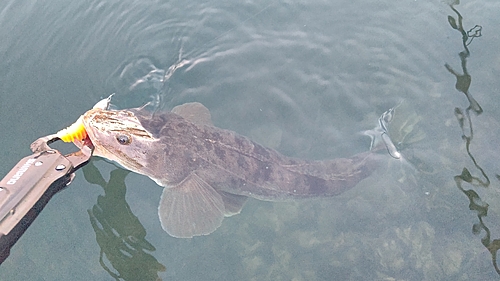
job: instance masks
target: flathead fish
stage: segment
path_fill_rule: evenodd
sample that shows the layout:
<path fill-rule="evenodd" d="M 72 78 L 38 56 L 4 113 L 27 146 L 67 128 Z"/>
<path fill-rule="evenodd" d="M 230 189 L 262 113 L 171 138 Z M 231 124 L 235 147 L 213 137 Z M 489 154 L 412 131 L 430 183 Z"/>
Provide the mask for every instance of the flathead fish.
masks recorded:
<path fill-rule="evenodd" d="M 335 196 L 351 188 L 370 175 L 377 167 L 380 156 L 371 151 L 358 154 L 351 157 L 320 161 L 298 159 L 285 156 L 272 149 L 262 146 L 235 132 L 214 127 L 208 109 L 199 103 L 189 103 L 175 107 L 172 111 L 154 115 L 142 108 L 119 110 L 109 110 L 99 107 L 90 110 L 83 115 L 82 120 L 88 135 L 95 148 L 94 155 L 106 158 L 116 162 L 126 169 L 147 176 L 164 188 L 158 209 L 159 219 L 164 230 L 172 236 L 184 238 L 209 234 L 219 227 L 224 217 L 239 213 L 248 197 L 261 200 L 276 201 L 292 199 Z"/>

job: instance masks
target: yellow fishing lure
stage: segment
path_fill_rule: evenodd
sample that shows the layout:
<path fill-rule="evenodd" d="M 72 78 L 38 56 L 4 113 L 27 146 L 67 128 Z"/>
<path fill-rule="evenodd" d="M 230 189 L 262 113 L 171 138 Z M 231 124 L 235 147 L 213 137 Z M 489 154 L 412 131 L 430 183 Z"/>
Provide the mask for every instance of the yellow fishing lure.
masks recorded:
<path fill-rule="evenodd" d="M 80 118 L 74 123 L 70 126 L 64 129 L 57 132 L 57 137 L 59 137 L 62 141 L 67 142 L 80 141 L 84 140 L 87 136 L 87 132 L 86 131 L 82 120 L 82 116 L 80 116 Z"/>
<path fill-rule="evenodd" d="M 87 133 L 84 126 L 83 121 L 83 115 L 78 118 L 78 119 L 75 123 L 68 127 L 60 131 L 56 134 L 62 141 L 67 142 L 82 141 L 87 137 Z M 111 94 L 109 97 L 102 100 L 97 103 L 93 106 L 93 109 L 107 110 L 110 104 L 111 99 L 114 94 Z"/>

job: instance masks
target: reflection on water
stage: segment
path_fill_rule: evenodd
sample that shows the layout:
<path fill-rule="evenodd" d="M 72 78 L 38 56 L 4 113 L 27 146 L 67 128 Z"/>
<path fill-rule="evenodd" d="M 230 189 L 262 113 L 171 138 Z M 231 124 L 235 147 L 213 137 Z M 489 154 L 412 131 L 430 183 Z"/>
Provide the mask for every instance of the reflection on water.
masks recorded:
<path fill-rule="evenodd" d="M 483 110 L 478 102 L 477 102 L 469 91 L 472 80 L 472 78 L 467 69 L 467 60 L 470 56 L 470 51 L 468 47 L 474 38 L 480 37 L 482 28 L 479 24 L 466 31 L 463 25 L 463 18 L 459 11 L 452 5 L 449 6 L 458 17 L 448 16 L 448 21 L 451 27 L 461 33 L 462 37 L 462 42 L 464 50 L 459 53 L 460 62 L 463 74 L 458 73 L 449 64 L 445 64 L 446 69 L 457 78 L 455 86 L 457 90 L 465 94 L 469 102 L 469 106 L 464 110 L 458 107 L 455 108 L 455 116 L 462 131 L 462 136 L 468 156 L 471 160 L 476 171 L 471 173 L 471 168 L 464 167 L 461 173 L 454 177 L 457 187 L 468 197 L 470 210 L 475 211 L 477 215 L 479 222 L 473 224 L 472 230 L 474 234 L 479 235 L 483 230 L 486 234 L 481 238 L 481 242 L 491 254 L 493 265 L 496 271 L 500 276 L 500 270 L 497 263 L 497 252 L 500 248 L 500 239 L 492 239 L 490 230 L 483 220 L 488 214 L 489 204 L 480 198 L 478 193 L 474 189 L 479 188 L 486 188 L 490 186 L 490 179 L 481 166 L 476 160 L 471 151 L 471 145 L 473 144 L 474 134 L 471 110 L 477 116 L 483 113 Z M 468 184 L 472 189 L 467 189 L 464 184 Z M 473 175 L 478 173 L 480 175 Z"/>
<path fill-rule="evenodd" d="M 96 204 L 88 211 L 91 223 L 96 235 L 96 240 L 100 248 L 99 262 L 105 271 L 111 276 L 117 280 L 159 280 L 158 272 L 166 270 L 165 266 L 158 262 L 154 256 L 150 253 L 157 249 L 146 240 L 146 231 L 138 218 L 134 215 L 125 199 L 126 188 L 125 183 L 125 178 L 129 172 L 123 169 L 117 169 L 111 172 L 109 181 L 107 184 L 97 168 L 91 163 L 83 169 L 85 177 L 89 182 L 101 186 L 106 194 L 98 196 Z"/>

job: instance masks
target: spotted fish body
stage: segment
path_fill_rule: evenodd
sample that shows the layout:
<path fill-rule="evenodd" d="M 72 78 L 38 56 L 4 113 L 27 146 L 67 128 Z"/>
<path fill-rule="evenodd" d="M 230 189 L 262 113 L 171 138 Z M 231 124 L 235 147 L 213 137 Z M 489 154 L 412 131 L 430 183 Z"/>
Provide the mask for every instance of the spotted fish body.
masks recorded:
<path fill-rule="evenodd" d="M 379 156 L 371 151 L 349 157 L 323 161 L 312 161 L 287 157 L 269 148 L 264 147 L 234 132 L 214 127 L 211 122 L 208 110 L 200 103 L 189 103 L 175 108 L 170 112 L 154 115 L 143 109 L 112 110 L 94 109 L 84 114 L 83 121 L 86 130 L 95 148 L 94 154 L 117 162 L 125 168 L 137 173 L 148 176 L 164 188 L 159 208 L 159 214 L 162 227 L 171 235 L 177 237 L 189 237 L 209 234 L 220 226 L 223 217 L 239 213 L 248 196 L 261 200 L 276 201 L 303 198 L 335 196 L 353 187 L 372 173 L 378 165 Z"/>

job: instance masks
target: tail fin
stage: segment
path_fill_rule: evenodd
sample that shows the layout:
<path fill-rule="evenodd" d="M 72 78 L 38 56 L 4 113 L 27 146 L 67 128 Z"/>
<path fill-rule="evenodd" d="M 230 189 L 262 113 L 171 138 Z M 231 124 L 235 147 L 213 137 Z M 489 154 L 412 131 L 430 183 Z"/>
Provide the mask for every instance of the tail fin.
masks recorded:
<path fill-rule="evenodd" d="M 375 151 L 379 150 L 385 147 L 387 150 L 390 156 L 396 159 L 401 159 L 401 154 L 397 148 L 394 144 L 389 135 L 388 128 L 389 125 L 392 120 L 395 113 L 395 109 L 401 105 L 401 101 L 399 104 L 392 108 L 386 111 L 379 117 L 378 121 L 378 125 L 373 129 L 362 132 L 371 138 L 372 142 L 371 143 L 370 150 Z"/>

